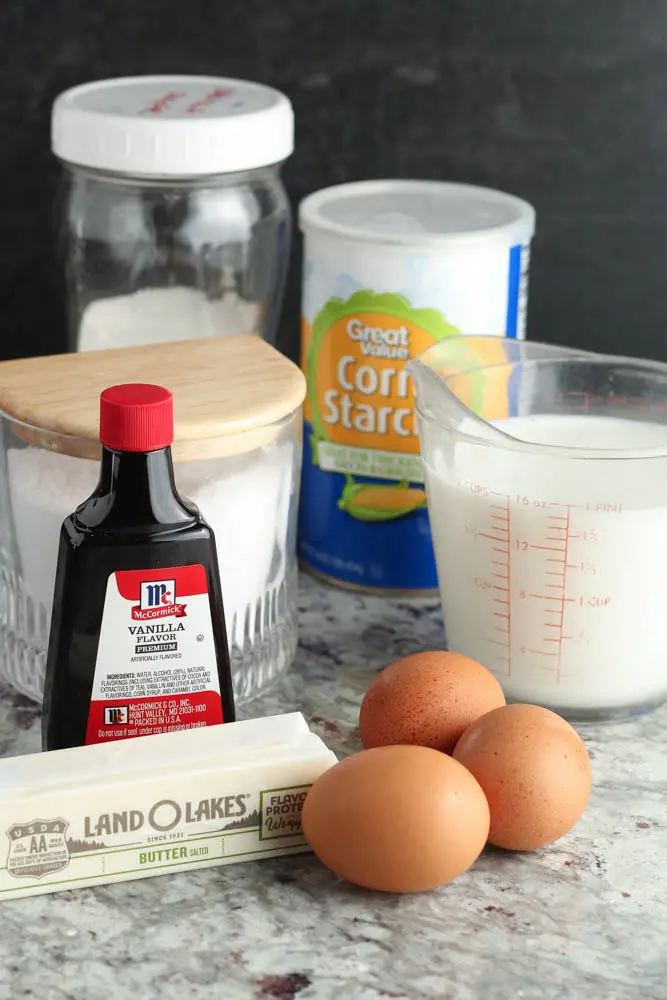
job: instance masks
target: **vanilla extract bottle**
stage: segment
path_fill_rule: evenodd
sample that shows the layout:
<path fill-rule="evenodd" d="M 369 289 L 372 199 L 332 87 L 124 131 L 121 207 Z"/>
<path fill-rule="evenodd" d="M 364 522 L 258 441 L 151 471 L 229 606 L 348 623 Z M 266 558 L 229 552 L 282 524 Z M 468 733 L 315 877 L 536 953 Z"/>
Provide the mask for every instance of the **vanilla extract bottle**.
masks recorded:
<path fill-rule="evenodd" d="M 61 530 L 46 673 L 42 728 L 43 749 L 51 750 L 231 722 L 236 717 L 214 533 L 193 504 L 180 496 L 175 485 L 171 449 L 174 433 L 173 396 L 166 388 L 142 383 L 117 385 L 103 391 L 100 400 L 100 437 L 102 452 L 99 482 L 93 494 L 65 519 Z"/>

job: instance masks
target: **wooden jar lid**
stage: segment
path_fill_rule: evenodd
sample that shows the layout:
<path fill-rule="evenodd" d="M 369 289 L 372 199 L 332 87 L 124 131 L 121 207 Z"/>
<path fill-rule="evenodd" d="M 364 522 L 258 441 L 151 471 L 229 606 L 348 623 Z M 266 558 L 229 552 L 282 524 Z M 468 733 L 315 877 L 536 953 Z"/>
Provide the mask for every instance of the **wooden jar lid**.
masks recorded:
<path fill-rule="evenodd" d="M 174 394 L 175 427 L 174 460 L 179 461 L 209 458 L 246 452 L 272 440 L 277 434 L 276 424 L 303 404 L 307 384 L 299 368 L 256 335 L 236 335 L 129 348 L 58 355 L 0 362 L 0 411 L 17 422 L 12 429 L 22 440 L 39 447 L 83 458 L 99 458 L 99 396 L 104 388 L 118 383 L 143 382 L 164 385 Z"/>

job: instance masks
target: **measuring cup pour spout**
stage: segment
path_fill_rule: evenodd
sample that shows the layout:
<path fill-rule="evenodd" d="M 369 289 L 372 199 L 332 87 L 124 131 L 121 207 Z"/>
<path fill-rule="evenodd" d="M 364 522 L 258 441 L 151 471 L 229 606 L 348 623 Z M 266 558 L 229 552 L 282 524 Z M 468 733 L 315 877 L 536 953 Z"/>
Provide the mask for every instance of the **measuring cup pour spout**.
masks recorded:
<path fill-rule="evenodd" d="M 527 362 L 558 360 L 579 357 L 596 357 L 592 353 L 553 345 L 513 340 L 492 336 L 471 336 L 462 335 L 440 340 L 406 365 L 415 385 L 417 413 L 423 452 L 427 446 L 428 428 L 433 425 L 470 438 L 493 443 L 507 442 L 512 437 L 489 422 L 519 414 L 522 408 L 517 374 Z M 544 373 L 540 374 L 540 387 L 544 389 Z M 521 392 L 525 392 L 526 378 L 521 382 Z"/>

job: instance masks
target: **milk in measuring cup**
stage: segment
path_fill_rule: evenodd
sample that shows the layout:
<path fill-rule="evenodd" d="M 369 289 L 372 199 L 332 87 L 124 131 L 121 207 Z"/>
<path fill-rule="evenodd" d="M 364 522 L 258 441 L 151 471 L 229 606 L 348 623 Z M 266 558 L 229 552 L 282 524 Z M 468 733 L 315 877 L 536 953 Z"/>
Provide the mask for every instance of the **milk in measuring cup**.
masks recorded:
<path fill-rule="evenodd" d="M 582 717 L 655 705 L 667 697 L 667 488 L 663 458 L 586 458 L 586 449 L 664 449 L 667 445 L 667 426 L 633 420 L 571 415 L 534 415 L 498 421 L 495 426 L 522 440 L 581 449 L 578 455 L 510 450 L 459 439 L 450 448 L 435 448 L 425 472 L 448 646 L 482 662 L 499 677 L 509 699 L 541 703 Z"/>

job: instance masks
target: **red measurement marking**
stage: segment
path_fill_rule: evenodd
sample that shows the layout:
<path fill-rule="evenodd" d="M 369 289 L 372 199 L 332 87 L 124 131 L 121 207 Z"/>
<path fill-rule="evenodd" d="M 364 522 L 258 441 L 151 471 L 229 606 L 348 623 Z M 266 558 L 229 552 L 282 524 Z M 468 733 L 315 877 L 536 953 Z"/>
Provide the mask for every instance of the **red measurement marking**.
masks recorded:
<path fill-rule="evenodd" d="M 510 587 L 511 565 L 511 553 L 509 541 L 511 536 L 510 531 L 511 524 L 510 517 L 510 512 L 509 499 L 508 497 L 506 510 L 507 522 L 508 545 L 507 552 L 507 580 L 508 592 Z M 508 677 L 511 676 L 511 612 L 508 608 L 508 635 L 507 658 L 507 665 Z"/>
<path fill-rule="evenodd" d="M 566 598 L 565 593 L 568 565 L 568 546 L 570 538 L 570 508 L 566 507 L 566 512 L 562 517 L 565 523 L 561 529 L 563 533 L 562 542 L 563 548 L 558 550 L 560 554 L 560 559 L 550 557 L 546 562 L 559 563 L 562 569 L 557 570 L 545 570 L 545 575 L 559 577 L 560 583 L 547 583 L 546 587 L 550 590 L 559 590 L 560 615 L 558 622 L 550 623 L 544 623 L 545 628 L 555 628 L 559 634 L 555 636 L 544 636 L 543 642 L 552 644 L 558 647 L 557 652 L 551 655 L 557 660 L 556 667 L 556 684 L 560 681 L 563 656 L 563 642 L 571 637 L 563 634 L 563 623 L 565 616 L 565 604 L 571 602 L 575 598 Z M 553 537 L 547 536 L 546 541 L 556 541 Z M 548 550 L 548 546 L 541 547 Z"/>
<path fill-rule="evenodd" d="M 495 593 L 492 600 L 501 610 L 491 612 L 500 622 L 493 627 L 493 632 L 500 635 L 486 636 L 484 640 L 504 649 L 507 675 L 511 673 L 510 617 L 511 613 L 510 590 L 510 530 L 509 495 L 490 491 L 490 496 L 498 499 L 490 504 L 488 530 L 478 532 L 477 536 L 488 540 L 491 544 L 490 548 L 491 564 L 494 569 L 491 574 Z"/>
<path fill-rule="evenodd" d="M 549 652 L 542 650 L 531 649 L 530 648 L 529 652 L 534 654 L 539 655 L 550 657 L 557 657 L 558 653 L 553 652 Z"/>
<path fill-rule="evenodd" d="M 567 567 L 568 561 L 568 551 L 570 532 L 570 522 L 571 510 L 569 505 L 566 510 L 565 537 L 564 566 L 562 603 L 561 628 L 564 617 Z M 562 645 L 565 640 L 571 637 L 565 636 L 561 630 L 560 639 L 557 678 L 557 684 L 560 680 L 562 667 L 562 656 L 563 652 Z"/>
<path fill-rule="evenodd" d="M 564 515 L 549 515 L 550 519 L 556 519 L 564 523 L 553 527 L 552 530 L 558 530 L 563 532 L 562 536 L 546 535 L 545 541 L 559 543 L 558 547 L 546 545 L 533 545 L 532 548 L 547 552 L 552 551 L 558 555 L 546 557 L 545 562 L 558 565 L 559 569 L 545 569 L 545 575 L 555 578 L 558 582 L 545 582 L 545 589 L 556 590 L 559 595 L 530 595 L 560 606 L 557 608 L 545 608 L 545 612 L 557 615 L 557 620 L 543 623 L 543 628 L 553 630 L 554 635 L 543 635 L 542 644 L 556 647 L 555 651 L 541 650 L 530 650 L 536 654 L 550 657 L 555 660 L 556 683 L 560 682 L 563 654 L 563 643 L 571 637 L 564 634 L 563 629 L 565 604 L 574 602 L 576 598 L 566 598 L 566 585 L 568 568 L 574 568 L 568 559 L 568 550 L 570 537 L 570 507 L 566 506 Z"/>
<path fill-rule="evenodd" d="M 594 399 L 589 392 L 577 391 L 572 390 L 566 394 L 568 407 L 570 411 L 574 411 L 588 413 L 590 408 L 591 403 Z M 578 406 L 575 405 L 575 401 L 580 401 Z"/>

